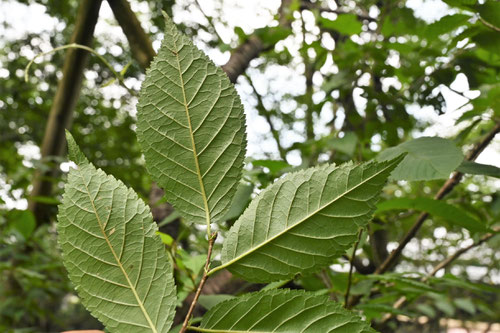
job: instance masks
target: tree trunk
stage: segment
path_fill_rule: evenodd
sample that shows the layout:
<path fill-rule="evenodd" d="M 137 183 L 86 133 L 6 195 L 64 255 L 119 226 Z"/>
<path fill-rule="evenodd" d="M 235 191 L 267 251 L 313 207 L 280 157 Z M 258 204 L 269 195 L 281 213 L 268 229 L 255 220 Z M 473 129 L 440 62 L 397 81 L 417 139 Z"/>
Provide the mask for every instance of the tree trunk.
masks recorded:
<path fill-rule="evenodd" d="M 143 30 L 137 17 L 126 0 L 107 0 L 110 6 L 116 19 L 121 27 L 129 43 L 131 50 L 133 56 L 143 69 L 148 68 L 150 63 L 156 54 L 154 50 L 150 39 L 147 33 Z"/>
<path fill-rule="evenodd" d="M 63 76 L 59 83 L 52 107 L 49 116 L 41 148 L 42 161 L 48 161 L 51 157 L 59 156 L 63 153 L 65 146 L 65 129 L 69 128 L 72 120 L 73 111 L 79 96 L 83 77 L 83 73 L 88 57 L 88 52 L 80 49 L 69 49 L 64 62 L 63 71 Z M 78 11 L 77 18 L 73 34 L 69 43 L 75 43 L 90 46 L 93 39 L 94 30 L 96 25 L 102 0 L 82 0 Z M 48 206 L 34 200 L 33 197 L 48 196 L 52 193 L 52 180 L 58 174 L 58 167 L 53 167 L 50 171 L 38 170 L 35 172 L 29 208 L 34 214 L 39 225 L 48 221 Z"/>

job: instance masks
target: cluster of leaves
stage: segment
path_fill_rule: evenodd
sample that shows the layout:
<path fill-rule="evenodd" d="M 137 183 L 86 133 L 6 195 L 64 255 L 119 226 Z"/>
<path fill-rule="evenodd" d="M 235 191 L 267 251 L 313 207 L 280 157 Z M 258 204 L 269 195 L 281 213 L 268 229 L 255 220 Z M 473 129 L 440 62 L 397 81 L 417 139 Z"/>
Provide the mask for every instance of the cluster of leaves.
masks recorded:
<path fill-rule="evenodd" d="M 266 77 L 253 93 L 258 113 L 276 127 L 271 139 L 276 139 L 282 161 L 271 155 L 267 159 L 249 160 L 228 211 L 215 223 L 221 235 L 236 221 L 256 193 L 267 187 L 284 174 L 325 161 L 340 163 L 350 160 L 362 161 L 372 159 L 378 149 L 405 143 L 391 154 L 413 149 L 412 136 L 429 125 L 413 112 L 414 106 L 431 107 L 440 114 L 447 111 L 440 90 L 449 86 L 459 74 L 465 74 L 470 88 L 480 91 L 480 96 L 466 101 L 465 112 L 455 125 L 466 128 L 451 142 L 443 143 L 442 149 L 456 152 L 455 145 L 464 148 L 491 128 L 492 120 L 498 119 L 499 63 L 497 2 L 449 0 L 450 14 L 429 25 L 402 1 L 385 2 L 364 0 L 352 7 L 347 3 L 338 5 L 337 14 L 327 12 L 331 8 L 327 2 L 292 1 L 287 16 L 290 24 L 261 28 L 253 33 L 263 41 L 266 51 L 248 72 L 250 83 L 261 75 Z M 430 166 L 418 181 L 393 183 L 386 187 L 368 232 L 363 234 L 357 257 L 372 266 L 380 264 L 377 249 L 387 249 L 387 241 L 398 241 L 415 220 L 412 211 L 430 212 L 433 216 L 417 234 L 419 252 L 403 255 L 399 271 L 422 272 L 450 254 L 448 249 L 461 247 L 464 240 L 476 240 L 500 215 L 500 198 L 484 176 L 466 177 L 444 202 L 428 199 L 462 160 L 457 154 L 447 155 L 450 159 L 449 169 Z M 50 62 L 37 63 L 35 77 L 21 87 L 18 72 L 28 60 L 17 56 L 24 48 L 40 53 L 40 43 L 49 41 L 56 46 L 67 43 L 78 1 L 63 2 L 50 0 L 42 2 L 48 14 L 64 23 L 65 29 L 6 43 L 0 50 L 1 65 L 11 73 L 0 84 L 0 177 L 7 182 L 6 194 L 15 199 L 26 198 L 33 170 L 60 165 L 61 159 L 26 164 L 19 148 L 41 142 L 45 122 L 57 84 L 57 69 L 62 67 L 62 53 L 54 55 Z M 368 295 L 374 287 L 382 292 L 374 297 L 365 297 L 359 307 L 368 318 L 379 319 L 387 312 L 429 316 L 433 318 L 458 316 L 478 319 L 499 320 L 484 304 L 498 305 L 494 290 L 484 290 L 482 284 L 469 282 L 468 267 L 481 266 L 489 270 L 480 280 L 489 282 L 499 261 L 491 249 L 499 246 L 494 238 L 485 250 L 456 262 L 458 268 L 452 271 L 464 284 L 459 284 L 451 275 L 427 281 L 438 295 L 395 280 L 374 283 L 378 276 L 354 273 L 351 295 Z M 93 87 L 83 89 L 72 131 L 86 154 L 93 163 L 135 189 L 142 198 L 150 188 L 149 177 L 138 160 L 141 152 L 131 128 L 136 120 L 115 106 L 130 104 L 130 96 L 108 100 Z M 178 210 L 161 224 L 169 227 L 181 221 L 178 233 L 162 236 L 174 263 L 179 305 L 196 286 L 202 276 L 207 244 L 203 228 L 193 228 Z M 324 293 L 340 298 L 346 293 L 348 274 L 327 268 L 322 274 L 308 273 L 278 284 Z M 283 85 L 273 84 L 275 66 L 303 69 L 311 86 L 302 93 L 282 94 Z M 207 31 L 214 38 L 206 43 L 224 52 L 237 45 L 235 40 L 227 44 L 218 39 L 215 28 L 226 24 L 216 14 L 207 25 L 186 21 L 179 28 L 190 36 Z M 62 292 L 45 294 L 56 305 L 67 290 L 67 280 L 58 268 L 50 274 L 38 270 L 41 260 L 32 256 L 24 267 L 43 274 L 45 284 L 53 281 L 64 287 Z M 26 244 L 21 237 L 12 237 L 12 227 L 2 238 L 0 246 L 8 261 L 12 256 L 25 258 Z M 2 324 L 6 327 L 36 326 L 37 318 L 48 318 L 43 311 L 51 306 L 36 308 L 26 302 L 25 308 L 35 309 Z M 24 304 L 28 291 L 42 293 L 44 286 L 25 280 L 25 289 L 14 294 L 2 289 L 0 295 L 11 304 Z M 51 229 L 41 225 L 30 239 L 28 248 L 50 248 L 54 237 Z M 169 10 L 174 1 L 149 1 L 155 32 L 165 25 L 159 9 Z M 457 169 L 470 174 L 498 176 L 498 169 L 464 162 Z M 99 84 L 109 80 L 111 74 L 95 59 L 91 59 L 90 71 L 98 74 L 95 82 Z M 393 309 L 392 304 L 402 295 L 408 296 L 412 303 L 407 311 Z M 131 61 L 125 53 L 115 58 L 106 56 L 110 63 L 122 67 Z M 23 220 L 2 209 L 3 227 Z M 316 130 L 324 115 L 334 115 L 327 125 L 328 134 Z M 303 165 L 297 169 L 285 161 L 292 155 L 302 157 Z M 59 187 L 53 197 L 37 198 L 54 204 L 58 202 L 61 183 L 57 177 Z M 140 68 L 134 63 L 127 72 L 127 77 L 138 77 Z M 209 297 L 202 296 L 199 303 L 208 309 L 215 302 Z M 241 43 L 250 36 L 237 27 L 235 33 Z M 366 97 L 366 107 L 354 103 L 353 95 Z M 179 3 L 178 10 L 194 11 L 193 4 Z M 51 250 L 45 261 L 55 263 L 60 259 Z M 291 130 L 302 138 L 291 143 L 287 135 Z M 436 237 L 436 228 L 447 230 L 446 238 Z M 222 2 L 214 1 L 216 12 L 221 12 Z M 402 170 L 410 171 L 414 163 L 408 163 Z M 375 242 L 380 233 L 386 241 Z M 221 245 L 216 243 L 213 250 L 218 253 Z M 346 263 L 340 257 L 331 263 Z M 300 45 L 299 58 L 293 49 Z M 106 46 L 98 39 L 96 47 Z M 333 49 L 328 43 L 332 38 L 335 44 Z M 47 325 L 45 330 L 52 331 L 54 326 Z M 113 41 L 125 49 L 121 41 Z"/>
<path fill-rule="evenodd" d="M 427 180 L 446 177 L 462 163 L 464 156 L 450 141 L 437 138 L 423 138 L 407 142 L 378 156 L 379 161 L 361 164 L 325 165 L 289 173 L 259 193 L 224 236 L 219 266 L 209 269 L 212 249 L 217 233 L 211 231 L 212 225 L 222 221 L 230 206 L 240 178 L 246 142 L 243 109 L 234 89 L 225 75 L 167 18 L 165 37 L 161 48 L 144 81 L 138 106 L 138 136 L 150 174 L 165 190 L 166 197 L 185 220 L 205 226 L 209 243 L 207 260 L 199 289 L 207 278 L 224 268 L 247 281 L 262 283 L 276 282 L 316 272 L 344 254 L 356 241 L 356 236 L 369 222 L 379 195 L 391 172 L 394 179 Z M 166 253 L 148 208 L 130 188 L 91 164 L 68 133 L 69 157 L 79 166 L 70 172 L 58 218 L 59 239 L 65 264 L 84 304 L 111 331 L 168 332 L 175 314 L 176 296 L 172 262 Z M 313 293 L 272 288 L 218 303 L 202 318 L 200 326 L 187 326 L 191 330 L 205 332 L 272 331 L 345 331 L 368 332 L 372 330 L 356 314 L 347 312 L 339 305 Z M 465 219 L 458 208 L 450 206 L 443 210 L 442 202 L 435 210 L 450 220 L 472 231 L 488 231 L 488 226 L 472 217 Z M 385 276 L 386 281 L 407 283 L 411 288 L 430 290 L 429 286 L 398 276 Z M 388 202 L 378 210 L 412 207 L 419 210 L 419 202 Z M 433 204 L 423 202 L 424 210 L 432 210 Z M 181 331 L 185 330 L 190 318 L 189 312 Z M 201 269 L 200 264 L 192 266 L 192 273 Z M 163 235 L 166 243 L 172 245 L 168 235 Z M 488 166 L 498 175 L 499 168 Z"/>

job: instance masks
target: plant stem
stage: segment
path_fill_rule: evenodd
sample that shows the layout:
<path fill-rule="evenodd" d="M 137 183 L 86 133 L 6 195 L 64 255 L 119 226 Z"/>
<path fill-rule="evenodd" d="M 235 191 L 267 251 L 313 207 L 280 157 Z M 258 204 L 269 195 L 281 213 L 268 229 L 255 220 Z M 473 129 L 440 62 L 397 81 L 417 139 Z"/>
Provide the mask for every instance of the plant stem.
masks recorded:
<path fill-rule="evenodd" d="M 358 237 L 356 242 L 354 245 L 353 251 L 352 255 L 350 259 L 350 267 L 349 271 L 347 287 L 345 295 L 344 307 L 347 307 L 349 298 L 350 291 L 352 283 L 352 276 L 353 272 L 354 264 L 353 265 L 355 258 L 357 249 L 360 242 L 363 231 L 363 229 L 360 229 L 358 233 Z"/>
<path fill-rule="evenodd" d="M 480 16 L 479 15 L 479 20 L 486 26 L 491 29 L 497 32 L 500 32 L 500 28 L 495 26 L 495 25 L 492 24 L 485 20 Z"/>
<path fill-rule="evenodd" d="M 213 232 L 209 238 L 207 258 L 204 268 L 204 272 L 193 300 L 187 313 L 181 329 L 178 333 L 183 333 L 187 330 L 188 324 L 200 295 L 204 285 L 208 277 L 207 272 L 208 274 L 212 254 L 213 246 L 217 237 L 217 232 Z"/>
<path fill-rule="evenodd" d="M 452 255 L 447 258 L 436 265 L 430 273 L 421 279 L 421 282 L 425 282 L 435 275 L 438 271 L 446 267 L 463 254 L 487 241 L 496 235 L 498 235 L 500 228 L 498 227 L 493 229 L 496 233 L 491 233 L 484 235 L 481 239 L 474 243 L 464 248 L 462 248 L 457 251 Z M 401 296 L 393 305 L 393 309 L 399 309 L 407 300 L 406 296 Z M 393 315 L 392 313 L 387 313 L 382 319 L 381 323 L 384 323 L 391 319 Z"/>

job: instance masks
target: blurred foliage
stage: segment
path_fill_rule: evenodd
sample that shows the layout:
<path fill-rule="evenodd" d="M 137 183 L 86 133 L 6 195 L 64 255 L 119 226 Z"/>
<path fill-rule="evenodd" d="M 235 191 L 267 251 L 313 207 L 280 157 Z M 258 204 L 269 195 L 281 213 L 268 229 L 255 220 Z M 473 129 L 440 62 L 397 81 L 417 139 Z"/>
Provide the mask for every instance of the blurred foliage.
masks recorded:
<path fill-rule="evenodd" d="M 248 111 L 271 129 L 259 142 L 263 146 L 279 147 L 275 152 L 249 156 L 244 178 L 225 223 L 219 226 L 222 236 L 256 193 L 287 172 L 324 162 L 364 161 L 375 157 L 379 151 L 408 141 L 433 126 L 439 116 L 453 116 L 455 130 L 446 134 L 464 153 L 497 123 L 500 117 L 500 26 L 497 1 L 445 0 L 448 8 L 444 16 L 430 23 L 418 16 L 405 1 L 292 1 L 287 17 L 291 24 L 279 25 L 277 21 L 249 32 L 248 27 L 232 26 L 225 20 L 225 0 L 215 0 L 201 13 L 196 1 L 147 0 L 148 13 L 137 13 L 154 41 L 159 40 L 163 26 L 161 10 L 182 15 L 181 29 L 203 47 L 226 55 L 252 35 L 259 37 L 266 49 L 238 82 L 245 102 L 254 108 Z M 4 202 L 21 202 L 28 197 L 35 168 L 58 167 L 67 158 L 57 158 L 41 161 L 36 157 L 66 53 L 60 52 L 39 59 L 31 69 L 29 83 L 22 80 L 23 69 L 34 55 L 68 43 L 79 1 L 35 0 L 10 0 L 27 5 L 43 5 L 46 14 L 61 23 L 36 34 L 27 33 L 20 39 L 1 38 L 0 45 L 0 331 L 35 332 L 98 326 L 75 301 L 57 252 L 52 223 L 35 228 L 29 212 L 13 209 Z M 382 277 L 355 273 L 352 293 L 365 296 L 358 308 L 369 318 L 378 322 L 386 312 L 411 316 L 424 315 L 436 319 L 443 317 L 499 322 L 499 289 L 494 286 L 500 275 L 497 237 L 460 258 L 442 276 L 421 284 L 417 279 L 462 246 L 480 238 L 481 233 L 473 234 L 445 217 L 437 215 L 429 219 L 405 252 L 395 271 Z M 144 167 L 135 135 L 135 97 L 116 84 L 104 87 L 113 74 L 94 57 L 90 57 L 80 98 L 75 111 L 72 132 L 91 161 L 135 189 L 146 200 L 152 183 Z M 200 278 L 201 257 L 206 248 L 205 232 L 181 220 L 176 235 L 164 235 L 163 239 L 175 265 L 181 303 Z M 452 205 L 490 227 L 500 220 L 500 198 L 497 181 L 482 175 L 467 175 L 446 199 L 446 204 Z M 392 247 L 414 223 L 417 215 L 411 210 L 392 209 L 378 212 L 357 254 L 358 259 L 369 266 L 378 263 L 377 246 Z M 129 64 L 124 81 L 136 91 L 144 74 L 132 58 L 126 39 L 110 30 L 97 36 L 94 46 L 118 71 Z M 333 264 L 334 269 L 282 283 L 289 287 L 316 290 L 342 300 L 347 285 L 346 260 L 342 259 Z M 414 182 L 390 182 L 381 201 L 402 197 L 412 202 L 419 198 L 431 199 L 443 183 L 443 179 Z M 54 219 L 64 173 L 53 180 L 57 187 L 52 197 L 37 199 L 52 203 Z M 469 89 L 480 93 L 474 97 L 449 87 L 459 78 L 466 79 Z M 443 94 L 465 102 L 458 110 L 450 110 Z M 395 311 L 391 306 L 403 294 L 410 300 L 407 306 Z M 234 31 L 230 38 L 218 35 L 221 30 Z M 170 219 L 163 222 L 166 227 L 180 221 Z M 382 243 L 375 242 L 375 235 L 382 235 Z M 373 288 L 377 289 L 373 297 L 367 297 Z M 212 306 L 216 300 L 207 300 L 206 306 Z M 396 322 L 390 322 L 390 329 L 396 330 Z"/>

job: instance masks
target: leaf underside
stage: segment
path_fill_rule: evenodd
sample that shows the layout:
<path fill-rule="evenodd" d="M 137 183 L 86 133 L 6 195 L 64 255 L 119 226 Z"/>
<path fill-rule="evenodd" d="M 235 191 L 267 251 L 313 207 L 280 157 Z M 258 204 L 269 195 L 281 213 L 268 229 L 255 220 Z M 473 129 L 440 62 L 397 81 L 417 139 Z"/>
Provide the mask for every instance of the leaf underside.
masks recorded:
<path fill-rule="evenodd" d="M 315 333 L 319 332 L 330 333 L 371 333 L 375 332 L 357 315 L 343 308 L 339 304 L 329 301 L 327 295 L 319 296 L 312 293 L 298 290 L 287 290 L 279 289 L 269 291 L 254 293 L 220 303 L 205 314 L 200 327 L 211 332 L 254 332 L 263 333 L 280 332 Z"/>
<path fill-rule="evenodd" d="M 63 253 L 63 261 L 83 303 L 88 310 L 103 323 L 110 332 L 159 333 L 168 332 L 175 312 L 176 292 L 171 267 L 160 239 L 155 233 L 157 229 L 149 209 L 133 190 L 127 188 L 122 182 L 94 167 L 81 153 L 70 135 L 68 135 L 68 144 L 71 159 L 78 163 L 78 168 L 70 170 L 62 203 L 59 207 L 57 230 L 59 234 L 58 241 Z"/>
<path fill-rule="evenodd" d="M 186 220 L 197 223 L 205 223 L 209 220 L 220 220 L 229 207 L 241 175 L 246 143 L 245 123 L 243 107 L 234 87 L 221 69 L 213 64 L 203 52 L 196 48 L 188 37 L 178 32 L 173 22 L 167 17 L 166 24 L 165 37 L 158 54 L 148 71 L 141 90 L 138 106 L 137 136 L 145 156 L 147 168 L 153 177 L 165 191 L 166 197 Z"/>
<path fill-rule="evenodd" d="M 391 178 L 398 180 L 417 181 L 422 180 L 445 179 L 460 165 L 464 158 L 462 152 L 452 141 L 438 137 L 421 137 L 384 150 L 377 156 L 377 160 L 381 161 L 390 160 L 403 153 L 408 153 L 405 158 L 392 173 Z"/>
<path fill-rule="evenodd" d="M 290 174 L 271 185 L 259 194 L 230 230 L 225 240 L 222 252 L 222 266 L 248 281 L 269 282 L 290 278 L 298 273 L 312 271 L 331 264 L 333 259 L 340 257 L 355 241 L 359 229 L 367 224 L 373 213 L 378 196 L 391 172 L 401 160 L 402 156 L 397 159 L 381 163 L 372 162 L 354 166 L 351 162 L 340 166 L 328 165 L 308 169 Z"/>
<path fill-rule="evenodd" d="M 419 198 L 397 198 L 385 201 L 377 205 L 377 214 L 386 211 L 400 209 L 411 209 L 428 212 L 429 213 L 436 217 L 440 217 L 452 223 L 467 229 L 472 232 L 485 232 L 489 230 L 484 223 L 457 206 L 451 205 L 443 201 L 423 197 Z"/>

